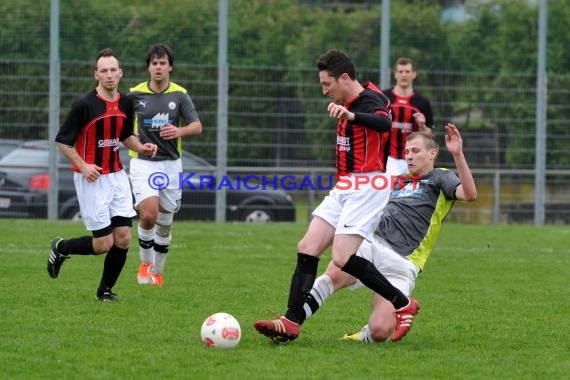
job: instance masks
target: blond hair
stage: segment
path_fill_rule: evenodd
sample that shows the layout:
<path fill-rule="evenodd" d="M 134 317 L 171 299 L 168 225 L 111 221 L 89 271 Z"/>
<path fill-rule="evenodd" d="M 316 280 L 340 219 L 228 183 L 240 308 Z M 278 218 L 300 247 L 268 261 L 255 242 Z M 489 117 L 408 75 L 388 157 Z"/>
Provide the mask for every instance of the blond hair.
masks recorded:
<path fill-rule="evenodd" d="M 406 142 L 413 141 L 411 140 L 423 139 L 424 143 L 424 145 L 428 150 L 435 149 L 437 153 L 438 151 L 439 153 L 439 145 L 435 139 L 435 138 L 432 133 L 422 132 L 411 132 L 406 139 Z"/>

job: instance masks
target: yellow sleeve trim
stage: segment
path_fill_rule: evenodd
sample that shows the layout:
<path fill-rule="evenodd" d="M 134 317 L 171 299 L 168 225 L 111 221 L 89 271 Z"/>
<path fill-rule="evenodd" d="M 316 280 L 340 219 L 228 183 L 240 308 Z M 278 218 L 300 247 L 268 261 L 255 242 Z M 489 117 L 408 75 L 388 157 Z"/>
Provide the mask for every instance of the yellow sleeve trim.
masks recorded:
<path fill-rule="evenodd" d="M 444 219 L 451 209 L 454 203 L 454 200 L 447 200 L 442 191 L 440 191 L 435 210 L 431 218 L 428 230 L 425 236 L 418 246 L 407 258 L 410 260 L 422 270 L 424 269 L 425 264 L 437 241 L 442 225 Z"/>

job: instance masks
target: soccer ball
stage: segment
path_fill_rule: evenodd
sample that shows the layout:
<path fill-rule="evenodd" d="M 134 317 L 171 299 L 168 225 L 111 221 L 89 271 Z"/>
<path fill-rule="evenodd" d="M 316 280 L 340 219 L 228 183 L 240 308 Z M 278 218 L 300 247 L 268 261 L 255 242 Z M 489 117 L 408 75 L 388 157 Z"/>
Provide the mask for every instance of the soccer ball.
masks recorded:
<path fill-rule="evenodd" d="M 241 329 L 239 323 L 236 318 L 229 314 L 224 312 L 218 312 L 207 317 L 203 323 L 201 329 L 201 338 L 206 347 L 210 347 L 227 349 L 236 347 L 240 341 L 241 335 Z"/>

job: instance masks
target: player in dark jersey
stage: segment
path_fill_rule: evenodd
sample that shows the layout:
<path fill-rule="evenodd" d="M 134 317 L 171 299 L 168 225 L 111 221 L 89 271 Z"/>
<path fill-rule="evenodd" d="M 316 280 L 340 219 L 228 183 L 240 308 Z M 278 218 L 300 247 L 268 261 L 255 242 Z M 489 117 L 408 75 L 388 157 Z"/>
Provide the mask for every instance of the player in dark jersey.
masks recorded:
<path fill-rule="evenodd" d="M 118 91 L 118 85 L 123 74 L 117 57 L 111 49 L 103 49 L 97 56 L 94 76 L 98 83 L 96 88 L 79 98 L 72 106 L 55 139 L 60 150 L 72 164 L 75 186 L 83 222 L 93 236 L 64 239 L 60 237 L 53 238 L 47 265 L 48 274 L 53 278 L 57 278 L 63 262 L 72 255 L 95 255 L 107 253 L 104 263 L 102 277 L 96 293 L 98 300 L 105 302 L 118 301 L 117 297 L 112 290 L 124 266 L 131 237 L 132 218 L 135 214 L 133 206 L 129 180 L 123 169 L 119 154 L 120 142 L 129 148 L 147 156 L 155 156 L 157 149 L 156 145 L 151 143 L 142 144 L 133 133 L 132 103 L 126 96 Z"/>
<path fill-rule="evenodd" d="M 418 131 L 431 132 L 434 125 L 432 109 L 429 100 L 416 91 L 413 87 L 413 82 L 416 77 L 416 69 L 414 63 L 410 58 L 402 57 L 397 60 L 394 67 L 394 76 L 396 83 L 394 87 L 384 90 L 383 91 L 390 100 L 392 112 L 392 128 L 390 136 L 389 155 L 387 163 L 387 173 L 390 175 L 398 175 L 405 174 L 407 170 L 407 166 L 405 158 L 405 142 L 408 135 L 412 132 Z"/>
<path fill-rule="evenodd" d="M 318 58 L 316 63 L 323 94 L 332 99 L 327 108 L 329 115 L 337 120 L 336 166 L 339 183 L 343 184 L 342 189 L 338 184 L 313 212 L 313 218 L 305 235 L 298 244 L 297 265 L 292 277 L 287 310 L 285 315 L 275 320 L 260 320 L 253 323 L 256 329 L 276 342 L 284 342 L 297 338 L 304 314 L 303 309 L 305 298 L 313 285 L 317 273 L 319 258 L 326 249 L 332 245 L 332 257 L 334 265 L 359 279 L 374 291 L 381 293 L 385 280 L 370 261 L 355 254 L 362 241 L 373 239 L 373 232 L 378 224 L 381 210 L 387 202 L 391 187 L 380 190 L 372 185 L 372 179 L 384 175 L 386 167 L 387 145 L 392 124 L 389 99 L 371 83 L 360 84 L 356 78 L 356 70 L 350 58 L 341 50 L 330 50 Z M 392 300 L 397 309 L 405 307 L 411 302 L 405 294 L 395 290 Z"/>
<path fill-rule="evenodd" d="M 408 136 L 406 144 L 406 159 L 408 163 L 409 175 L 405 181 L 398 184 L 391 194 L 389 202 L 385 207 L 372 242 L 364 241 L 356 254 L 370 260 L 379 271 L 384 275 L 391 285 L 410 297 L 415 285 L 415 281 L 432 251 L 439 235 L 443 221 L 456 200 L 473 201 L 477 198 L 477 189 L 471 172 L 463 154 L 461 137 L 455 125 L 447 124 L 445 141 L 447 149 L 453 156 L 458 174 L 450 170 L 434 168 L 434 162 L 439 150 L 438 145 L 431 133 L 415 132 Z M 390 292 L 373 294 L 372 311 L 367 324 L 358 333 L 345 335 L 343 339 L 355 340 L 368 343 L 381 342 L 388 340 L 398 341 L 410 330 L 414 317 L 419 311 L 419 304 L 413 299 L 413 307 L 398 312 L 389 300 Z M 361 286 L 360 281 L 339 269 L 330 263 L 325 273 L 317 278 L 303 309 L 305 313 L 301 322 L 316 312 L 326 299 L 338 290 L 346 287 L 355 288 Z"/>
<path fill-rule="evenodd" d="M 180 208 L 182 191 L 179 182 L 179 175 L 182 171 L 181 148 L 181 139 L 202 134 L 202 125 L 192 100 L 186 89 L 170 80 L 170 76 L 174 63 L 174 55 L 170 48 L 163 44 L 154 44 L 148 51 L 146 61 L 150 79 L 130 89 L 129 96 L 133 101 L 135 116 L 135 130 L 139 135 L 142 142 L 151 142 L 157 144 L 158 150 L 156 157 L 150 158 L 131 152 L 130 175 L 135 201 L 135 206 L 139 215 L 138 232 L 140 262 L 137 275 L 137 283 L 160 286 L 164 283 L 163 272 L 172 237 L 171 231 L 174 215 Z M 164 187 L 151 186 L 148 179 L 157 173 L 165 173 L 168 177 L 168 184 Z"/>

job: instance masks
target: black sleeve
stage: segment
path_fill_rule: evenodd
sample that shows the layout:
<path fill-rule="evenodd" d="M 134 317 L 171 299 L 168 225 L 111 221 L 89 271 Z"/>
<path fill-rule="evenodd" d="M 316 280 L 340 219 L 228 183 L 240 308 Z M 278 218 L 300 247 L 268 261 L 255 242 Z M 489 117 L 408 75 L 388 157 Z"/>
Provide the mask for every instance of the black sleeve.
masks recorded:
<path fill-rule="evenodd" d="M 126 116 L 123 127 L 121 131 L 120 141 L 123 141 L 129 137 L 134 134 L 134 111 L 133 106 L 132 99 L 124 94 L 121 94 L 120 105 L 122 110 Z"/>
<path fill-rule="evenodd" d="M 430 102 L 426 98 L 425 110 L 424 114 L 426 121 L 426 126 L 433 129 L 434 127 L 434 121 L 433 114 Z"/>
<path fill-rule="evenodd" d="M 355 117 L 353 123 L 366 127 L 379 132 L 386 132 L 391 130 L 392 126 L 392 120 L 387 115 L 383 114 L 378 114 L 359 112 L 354 112 Z"/>
<path fill-rule="evenodd" d="M 62 144 L 70 146 L 74 146 L 77 135 L 83 127 L 85 123 L 85 103 L 82 99 L 78 99 L 73 105 L 70 111 L 66 117 L 57 134 L 55 138 L 55 141 Z"/>

